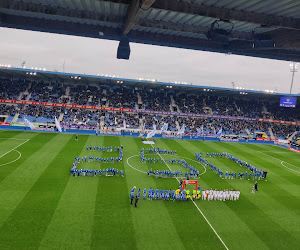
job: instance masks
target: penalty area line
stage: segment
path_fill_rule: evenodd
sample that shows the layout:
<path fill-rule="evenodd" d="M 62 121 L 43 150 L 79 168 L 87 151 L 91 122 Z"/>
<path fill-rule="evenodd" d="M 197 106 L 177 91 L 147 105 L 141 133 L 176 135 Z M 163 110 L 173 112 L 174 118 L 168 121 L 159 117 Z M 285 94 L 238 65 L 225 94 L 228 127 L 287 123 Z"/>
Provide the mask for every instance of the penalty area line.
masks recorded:
<path fill-rule="evenodd" d="M 14 150 L 21 146 L 30 140 L 31 139 L 27 139 L 26 141 L 20 144 L 14 148 L 10 150 L 2 155 L 0 157 L 1 158 L 9 153 Z"/>
<path fill-rule="evenodd" d="M 229 249 L 222 239 L 211 224 L 201 210 L 195 202 L 191 199 L 193 203 L 199 212 L 205 220 L 215 234 L 218 238 L 225 248 L 226 250 L 230 250 Z M 171 169 L 165 161 L 164 163 L 166 164 L 170 171 L 172 171 Z M 163 159 L 162 157 L 158 152 L 157 154 L 161 157 L 159 158 Z M 180 182 L 176 177 L 176 181 L 177 180 L 179 184 Z M 151 148 L 154 148 L 152 144 L 149 144 L 153 147 Z"/>
<path fill-rule="evenodd" d="M 299 174 L 300 174 L 300 172 L 296 170 L 292 169 L 288 167 L 283 164 L 284 162 L 285 161 L 281 161 L 281 165 L 286 168 Z M 291 163 L 291 165 L 292 165 L 292 164 Z M 294 166 L 294 165 L 293 164 L 293 166 Z"/>

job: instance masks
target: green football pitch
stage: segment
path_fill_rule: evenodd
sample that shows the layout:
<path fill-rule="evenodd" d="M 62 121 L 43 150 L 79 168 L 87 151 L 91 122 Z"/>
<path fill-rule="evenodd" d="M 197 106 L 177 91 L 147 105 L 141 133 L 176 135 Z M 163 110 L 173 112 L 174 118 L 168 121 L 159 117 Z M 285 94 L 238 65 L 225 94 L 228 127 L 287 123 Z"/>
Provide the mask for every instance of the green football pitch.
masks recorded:
<path fill-rule="evenodd" d="M 150 168 L 157 169 L 167 169 L 166 164 L 140 163 L 140 149 L 152 147 L 143 144 L 139 138 L 86 135 L 80 135 L 77 142 L 73 134 L 64 134 L 6 131 L 0 131 L 0 249 L 26 249 L 30 248 L 51 249 L 55 248 L 82 249 L 228 249 L 300 249 L 300 154 L 275 146 L 247 144 L 158 139 L 155 146 L 165 149 L 177 150 L 177 157 L 185 160 L 199 170 L 201 174 L 198 180 L 201 188 L 238 189 L 242 192 L 239 201 L 185 201 L 139 200 L 137 209 L 130 204 L 129 193 L 132 187 L 143 188 L 175 189 L 179 186 L 176 178 L 155 178 L 144 173 Z M 228 152 L 260 169 L 268 170 L 267 180 L 259 180 L 257 194 L 250 193 L 255 180 L 224 180 L 195 161 L 195 152 Z M 69 174 L 75 157 L 89 155 L 86 149 L 87 145 L 116 146 L 124 146 L 124 156 L 122 162 L 112 165 L 121 170 L 125 170 L 125 177 L 74 177 Z M 214 158 L 212 163 L 224 170 L 238 171 L 239 167 L 229 160 Z M 98 163 L 99 169 L 111 165 Z M 103 153 L 116 158 L 116 153 Z M 175 168 L 185 170 L 181 166 L 169 165 Z"/>

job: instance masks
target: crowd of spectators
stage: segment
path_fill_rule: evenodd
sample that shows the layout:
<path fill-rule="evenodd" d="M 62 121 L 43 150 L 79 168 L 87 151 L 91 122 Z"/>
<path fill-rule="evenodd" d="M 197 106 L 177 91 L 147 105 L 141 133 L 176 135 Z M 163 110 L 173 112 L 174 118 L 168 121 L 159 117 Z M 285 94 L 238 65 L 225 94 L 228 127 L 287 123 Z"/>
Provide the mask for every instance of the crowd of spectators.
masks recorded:
<path fill-rule="evenodd" d="M 3 79 L 0 79 L 0 99 L 18 99 L 19 95 L 23 92 L 25 91 L 28 86 L 28 82 L 24 80 L 13 80 L 5 78 L 1 78 Z"/>
<path fill-rule="evenodd" d="M 159 111 L 165 111 L 170 112 L 170 105 L 171 101 L 170 96 L 168 92 L 159 91 L 155 91 L 151 89 L 143 91 L 140 92 L 140 93 L 143 103 L 142 109 L 148 110 Z"/>
<path fill-rule="evenodd" d="M 262 118 L 278 120 L 300 121 L 300 104 L 294 108 L 285 108 L 279 107 L 279 101 L 275 97 L 270 101 L 262 99 L 247 98 L 246 96 L 218 96 L 211 93 L 207 94 L 203 93 L 198 94 L 177 93 L 173 90 L 151 89 L 141 89 L 134 87 L 119 85 L 94 85 L 74 84 L 74 85 L 51 82 L 20 80 L 14 80 L 3 78 L 0 85 L 0 99 L 28 100 L 37 102 L 68 103 L 81 105 L 98 106 L 133 109 L 140 109 L 169 112 L 177 105 L 177 111 L 185 113 L 194 113 L 218 115 L 239 116 L 253 118 Z M 184 123 L 187 133 L 196 133 L 198 128 L 203 127 L 203 134 L 214 134 L 222 127 L 224 134 L 239 135 L 254 135 L 259 131 L 272 138 L 269 127 L 275 137 L 285 139 L 292 135 L 297 128 L 292 125 L 264 122 L 231 119 L 203 118 L 183 117 L 174 115 L 170 116 L 153 114 L 131 113 L 79 109 L 73 108 L 69 109 L 65 108 L 23 105 L 10 105 L 0 104 L 0 115 L 9 116 L 9 122 L 15 114 L 19 113 L 18 121 L 22 121 L 25 115 L 33 122 L 53 122 L 54 116 L 61 117 L 60 122 L 68 124 L 78 124 L 95 125 L 99 123 L 106 127 L 117 128 L 122 128 L 125 120 L 127 128 L 138 129 L 153 129 L 154 124 L 159 131 L 165 122 L 169 124 L 169 131 L 177 131 Z M 139 104 L 137 96 L 140 96 Z"/>

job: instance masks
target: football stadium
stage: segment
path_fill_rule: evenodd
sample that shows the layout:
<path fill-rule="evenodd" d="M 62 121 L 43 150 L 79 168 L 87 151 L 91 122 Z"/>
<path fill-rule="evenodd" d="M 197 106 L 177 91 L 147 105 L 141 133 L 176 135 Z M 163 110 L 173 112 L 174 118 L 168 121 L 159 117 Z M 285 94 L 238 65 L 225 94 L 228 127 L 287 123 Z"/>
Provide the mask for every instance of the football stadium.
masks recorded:
<path fill-rule="evenodd" d="M 187 1 L 183 0 L 81 0 L 15 1 L 2 0 L 0 4 L 0 27 L 100 39 L 118 41 L 117 59 L 130 60 L 132 43 L 179 48 L 184 51 L 188 50 L 205 51 L 291 62 L 292 83 L 285 92 L 250 88 L 209 86 L 202 83 L 168 82 L 150 78 L 126 78 L 113 75 L 73 73 L 37 67 L 27 67 L 25 61 L 20 68 L 9 64 L 0 64 L 0 249 L 300 249 L 300 95 L 292 91 L 299 82 L 296 74 L 300 57 L 300 1 L 252 0 Z"/>

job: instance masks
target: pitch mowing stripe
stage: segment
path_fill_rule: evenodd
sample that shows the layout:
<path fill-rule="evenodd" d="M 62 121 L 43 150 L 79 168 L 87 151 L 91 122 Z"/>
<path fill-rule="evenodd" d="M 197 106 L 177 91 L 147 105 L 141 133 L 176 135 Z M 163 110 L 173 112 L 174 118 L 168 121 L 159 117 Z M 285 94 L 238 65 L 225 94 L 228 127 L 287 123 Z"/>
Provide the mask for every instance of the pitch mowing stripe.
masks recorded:
<path fill-rule="evenodd" d="M 5 153 L 1 155 L 0 154 L 0 159 L 4 156 L 8 154 L 14 150 L 18 148 L 29 141 L 29 139 L 27 139 L 27 140 L 23 142 L 11 149 Z"/>
<path fill-rule="evenodd" d="M 292 173 L 290 173 L 283 169 L 279 162 L 275 162 L 272 159 L 260 156 L 253 151 L 249 151 L 247 147 L 240 145 L 239 150 L 236 154 L 238 156 L 242 159 L 246 160 L 261 169 L 268 169 L 268 181 L 271 181 L 274 176 L 278 181 L 276 184 L 283 190 L 287 191 L 287 195 L 292 195 L 295 197 L 299 197 L 299 193 L 297 190 L 299 187 L 299 182 L 298 177 Z M 236 145 L 229 144 L 225 146 L 230 149 L 236 150 Z"/>
<path fill-rule="evenodd" d="M 58 203 L 68 180 L 66 177 L 66 170 L 63 166 L 72 164 L 72 159 L 64 157 L 69 153 L 74 151 L 73 147 L 75 136 L 68 135 L 66 142 L 62 143 L 63 147 L 60 151 L 47 167 L 40 177 L 28 192 L 22 201 L 14 211 L 6 222 L 1 228 L 0 231 L 3 241 L 0 241 L 3 245 L 18 249 L 19 248 L 38 248 L 40 241 L 41 241 Z M 30 230 L 28 230 L 28 225 L 30 225 Z"/>
<path fill-rule="evenodd" d="M 23 140 L 10 140 L 10 138 L 4 138 L 0 139 L 0 162 L 2 161 L 1 158 L 7 154 L 8 154 L 12 151 L 20 146 L 25 143 L 29 139 Z"/>
<path fill-rule="evenodd" d="M 0 227 L 13 212 L 37 180 L 41 175 L 48 165 L 55 157 L 64 145 L 70 136 L 57 136 L 54 134 L 50 135 L 49 133 L 47 136 L 52 139 L 41 147 L 38 151 L 33 154 L 25 161 L 20 165 L 3 180 L 0 184 L 0 201 L 1 199 L 0 208 L 1 213 L 0 220 Z"/>
<path fill-rule="evenodd" d="M 17 161 L 0 167 L 0 183 L 12 172 L 16 169 L 15 168 L 22 164 L 25 160 L 35 152 L 40 149 L 41 146 L 39 142 L 38 145 L 36 142 L 31 140 L 32 141 L 29 141 L 27 145 L 25 144 L 18 148 L 18 150 L 22 155 L 22 157 Z M 42 134 L 36 134 L 27 139 L 31 139 L 35 137 L 36 137 L 38 141 L 44 141 L 45 136 Z M 6 163 L 13 159 L 13 153 L 11 153 L 6 155 L 6 156 L 1 159 Z M 51 139 L 47 137 L 47 142 Z"/>
<path fill-rule="evenodd" d="M 283 161 L 281 161 L 281 165 L 287 169 L 289 169 L 289 170 L 294 172 L 300 174 L 300 171 L 298 171 L 294 169 L 288 167 L 285 165 L 290 163 L 286 163 Z M 284 163 L 285 163 L 285 164 L 284 165 Z"/>
<path fill-rule="evenodd" d="M 212 245 L 217 244 L 217 245 L 213 247 L 220 247 L 220 245 L 219 240 L 217 243 L 216 240 L 218 239 L 214 238 L 215 239 L 213 240 L 212 239 L 211 235 L 212 236 L 210 229 L 212 230 L 213 230 L 214 233 L 221 242 L 225 248 L 225 249 L 229 249 L 211 224 L 206 217 L 199 207 L 196 203 L 192 201 L 193 205 L 197 208 L 198 212 L 202 215 L 202 217 L 205 221 L 207 224 L 205 224 L 204 225 L 206 226 L 201 225 L 201 227 L 207 227 L 207 226 L 208 223 L 208 225 L 210 228 L 211 229 L 206 228 L 206 234 L 211 234 L 207 237 L 210 238 L 210 242 L 209 243 L 204 241 L 202 241 L 203 245 L 202 243 L 201 247 L 205 247 L 205 245 L 203 244 L 207 244 Z M 170 150 L 178 149 L 177 147 L 173 147 L 173 144 L 172 147 L 167 147 L 167 148 L 172 149 Z M 160 145 L 162 144 L 162 143 L 166 145 L 162 140 L 159 141 Z M 180 154 L 181 150 L 177 150 L 178 155 L 180 156 Z M 170 165 L 166 164 L 169 169 L 170 169 Z M 199 216 L 198 214 L 194 216 L 199 218 Z M 193 220 L 191 223 L 195 222 L 194 221 L 194 217 L 193 216 Z M 162 148 L 166 148 L 166 147 L 167 146 L 160 147 Z M 180 231 L 180 235 L 181 234 L 184 232 Z M 196 247 L 194 246 L 190 246 L 191 248 Z M 194 230 L 198 231 L 195 227 Z M 180 229 L 178 228 L 177 230 L 179 231 Z M 183 155 L 187 155 L 189 154 L 185 154 Z M 211 241 L 214 241 L 215 241 L 214 243 Z M 178 179 L 177 181 L 179 182 Z M 193 209 L 195 209 L 194 207 Z M 210 247 L 212 247 L 211 245 Z"/>
<path fill-rule="evenodd" d="M 248 247 L 252 249 L 255 247 L 263 248 L 267 248 L 261 239 L 245 224 L 243 220 L 238 217 L 231 211 L 230 206 L 239 206 L 241 201 L 236 202 L 228 201 L 224 202 L 218 201 L 206 202 L 208 201 L 200 201 L 201 207 L 205 212 L 209 218 L 222 234 L 226 241 L 226 242 L 230 242 L 231 248 L 241 248 L 241 243 L 245 239 L 245 235 L 251 239 L 251 248 L 249 245 L 243 246 L 243 250 Z M 199 181 L 202 187 L 210 188 L 211 187 L 220 189 L 231 188 L 231 186 L 214 174 L 214 176 L 209 175 L 205 175 L 201 177 Z M 205 151 L 210 151 L 207 145 L 187 141 L 183 142 L 176 141 L 178 150 L 179 151 L 184 151 L 186 155 L 192 152 L 186 150 L 187 147 L 189 149 L 194 148 L 195 152 L 203 151 L 205 146 Z M 207 170 L 211 173 L 213 171 Z M 198 148 L 201 147 L 201 150 Z"/>
<path fill-rule="evenodd" d="M 270 218 L 281 226 L 281 228 L 295 238 L 299 237 L 297 231 L 298 225 L 299 225 L 295 218 L 299 217 L 299 209 L 297 205 L 296 199 L 292 196 L 288 195 L 277 186 L 273 184 L 273 181 L 268 181 L 267 183 L 263 181 L 264 182 L 259 182 L 259 191 L 254 197 L 250 192 L 250 187 L 247 193 L 247 198 L 254 204 L 267 214 Z M 228 180 L 228 182 L 232 182 L 232 180 Z"/>
<path fill-rule="evenodd" d="M 70 176 L 70 172 L 71 165 L 75 157 L 86 154 L 86 146 L 91 144 L 92 145 L 100 144 L 102 142 L 102 138 L 91 135 L 78 135 L 79 143 L 82 139 L 86 142 L 84 146 L 81 142 L 78 146 L 76 140 L 73 147 L 74 151 L 72 151 L 66 156 L 71 160 L 69 164 L 62 166 L 64 168 L 65 174 L 63 178 L 66 178 L 67 183 L 54 213 L 42 240 L 39 249 L 56 248 L 83 249 L 90 249 L 91 240 L 93 219 L 96 195 L 99 178 L 95 177 L 76 177 Z"/>
<path fill-rule="evenodd" d="M 128 205 L 127 175 L 127 171 L 124 177 L 98 177 L 99 179 L 95 204 L 95 208 L 93 221 L 91 247 L 93 249 L 97 249 L 101 246 L 106 249 L 136 249 L 136 242 L 135 233 L 132 220 L 132 216 L 130 208 Z M 119 137 L 110 137 L 106 136 L 102 145 L 107 146 L 119 146 L 121 145 Z M 114 166 L 119 169 L 124 169 L 125 158 L 119 163 L 115 163 Z M 127 150 L 125 145 L 125 147 L 125 153 Z M 106 164 L 102 164 L 104 167 Z"/>
<path fill-rule="evenodd" d="M 289 187 L 291 187 L 295 193 L 295 194 L 299 194 L 299 185 L 295 185 L 288 181 L 284 180 L 282 180 L 280 174 L 279 176 L 278 172 L 273 170 L 273 172 L 270 171 L 269 179 L 267 183 L 264 181 L 258 181 L 259 185 L 267 186 L 265 187 L 268 188 L 272 188 L 274 191 L 269 194 L 275 199 L 279 201 L 278 202 L 282 203 L 282 205 L 286 207 L 289 203 L 289 201 L 294 200 L 298 197 L 300 196 L 298 195 L 293 195 L 288 192 L 288 193 L 282 189 L 282 186 L 286 189 Z M 246 151 L 239 153 L 242 154 L 242 159 L 248 160 L 248 162 L 259 162 L 259 164 L 265 165 L 264 163 L 265 159 L 258 157 L 249 158 L 245 156 L 251 154 L 247 151 L 247 147 L 245 150 Z M 252 185 L 254 185 L 255 180 L 250 180 L 252 181 L 247 181 Z M 225 145 L 228 147 L 234 147 L 234 145 Z M 257 164 L 253 164 L 256 166 L 260 168 L 261 168 L 261 166 Z M 282 182 L 287 182 L 287 185 L 282 185 Z M 278 199 L 278 198 L 281 194 L 282 198 Z M 238 150 L 242 150 L 241 146 Z M 249 190 L 252 189 L 250 185 Z M 240 157 L 238 153 L 237 155 Z"/>
<path fill-rule="evenodd" d="M 293 196 L 298 196 L 297 193 L 292 190 L 286 188 L 290 186 L 298 187 L 298 180 L 297 182 L 298 177 L 290 173 L 283 169 L 279 161 L 279 164 L 273 160 L 260 155 L 255 152 L 255 150 L 248 150 L 248 146 L 242 145 L 237 145 L 233 143 L 222 143 L 228 152 L 234 154 L 242 159 L 247 161 L 260 169 L 266 169 L 268 172 L 268 176 L 275 176 L 281 181 L 277 183 L 285 190 L 289 193 L 295 195 Z M 285 172 L 287 174 L 281 174 Z M 217 145 L 218 143 L 213 144 Z"/>
<path fill-rule="evenodd" d="M 273 159 L 275 159 L 277 166 L 280 161 L 281 166 L 282 165 L 281 161 L 288 163 L 292 167 L 294 168 L 289 170 L 296 172 L 294 173 L 300 173 L 300 169 L 299 167 L 300 161 L 295 159 L 300 159 L 299 154 L 295 152 L 291 151 L 287 151 L 287 149 L 283 149 L 288 152 L 280 152 L 283 153 L 287 153 L 285 154 L 280 154 L 278 155 L 277 153 L 270 151 L 265 152 L 262 150 L 255 150 L 258 151 L 260 153 Z M 260 148 L 262 149 L 263 148 L 259 147 Z"/>
<path fill-rule="evenodd" d="M 269 223 L 267 223 L 270 227 L 271 228 L 275 227 L 279 234 L 281 231 L 283 236 L 285 233 L 285 235 L 292 240 L 294 240 L 293 236 L 291 236 L 287 231 L 286 233 L 285 227 L 280 227 L 277 223 L 271 227 L 270 224 L 274 224 L 273 218 L 269 218 L 269 214 L 264 213 L 261 208 L 262 204 L 263 203 L 258 203 L 258 206 L 255 207 L 258 209 L 254 209 L 256 208 L 251 209 L 251 213 L 255 214 L 256 218 L 255 219 L 261 214 L 261 218 L 268 218 L 263 220 L 268 221 L 269 219 Z M 245 193 L 242 189 L 241 197 L 242 201 L 241 199 L 238 204 L 234 203 L 232 207 L 233 210 L 236 210 L 237 206 L 240 210 L 240 205 L 243 204 L 245 200 L 246 195 L 247 199 L 251 197 L 252 199 L 251 203 L 252 203 L 254 198 L 249 192 Z M 235 180 L 223 180 L 218 177 L 220 181 L 227 181 L 229 186 L 230 186 L 235 183 Z M 267 212 L 271 208 L 267 206 L 269 205 L 268 201 L 265 201 L 266 208 Z M 251 227 L 253 231 L 255 233 L 260 230 L 260 226 L 256 229 L 253 228 L 255 227 Z M 277 205 L 278 209 L 282 209 L 282 207 L 276 202 L 275 201 L 275 205 Z M 261 237 L 261 240 L 265 240 L 264 239 L 261 234 L 257 234 L 257 236 Z M 223 152 L 224 150 L 225 149 L 220 146 L 217 147 L 223 149 L 217 152 Z M 231 203 L 225 202 L 226 205 L 230 206 L 233 204 Z M 216 150 L 216 145 L 214 145 L 214 150 L 215 152 Z M 252 207 L 248 203 L 247 207 Z M 240 212 L 238 209 L 236 212 Z M 287 210 L 285 209 L 285 211 L 289 211 Z M 248 226 L 248 222 L 247 220 L 247 224 Z M 253 221 L 253 220 L 254 219 L 250 220 Z M 279 222 L 278 219 L 277 222 Z M 272 235 L 269 236 L 272 237 Z M 257 198 L 259 197 L 254 197 Z M 275 217 L 276 219 L 276 214 Z"/>
<path fill-rule="evenodd" d="M 137 243 L 137 249 L 184 249 L 185 247 L 180 237 L 177 233 L 174 223 L 168 211 L 165 206 L 164 202 L 158 201 L 141 200 L 138 204 L 138 208 L 131 206 L 131 210 Z M 174 188 L 175 180 L 156 180 L 131 168 L 126 163 L 125 165 L 126 177 L 128 190 L 127 197 L 127 202 L 129 207 L 129 194 L 130 190 L 134 185 L 138 188 L 145 188 L 149 189 L 150 187 L 155 188 Z M 125 152 L 127 152 L 126 158 L 129 156 L 139 153 L 141 148 L 145 147 L 139 138 L 128 138 L 122 137 L 120 139 L 123 145 L 126 146 Z M 141 170 L 143 167 L 139 167 Z"/>

